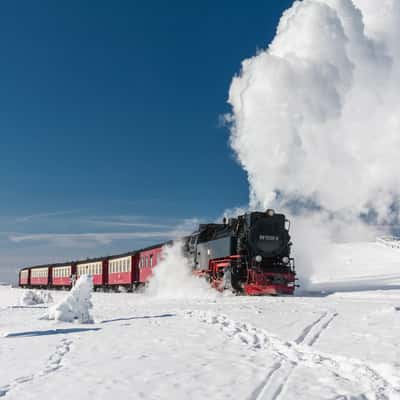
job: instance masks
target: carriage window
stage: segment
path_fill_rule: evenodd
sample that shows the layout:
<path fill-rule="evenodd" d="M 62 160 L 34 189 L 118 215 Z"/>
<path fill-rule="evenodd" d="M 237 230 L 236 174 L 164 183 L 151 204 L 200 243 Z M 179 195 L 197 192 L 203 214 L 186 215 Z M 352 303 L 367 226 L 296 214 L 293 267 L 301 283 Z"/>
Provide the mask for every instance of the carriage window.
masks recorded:
<path fill-rule="evenodd" d="M 151 253 L 150 258 L 150 267 L 153 267 L 153 256 Z"/>

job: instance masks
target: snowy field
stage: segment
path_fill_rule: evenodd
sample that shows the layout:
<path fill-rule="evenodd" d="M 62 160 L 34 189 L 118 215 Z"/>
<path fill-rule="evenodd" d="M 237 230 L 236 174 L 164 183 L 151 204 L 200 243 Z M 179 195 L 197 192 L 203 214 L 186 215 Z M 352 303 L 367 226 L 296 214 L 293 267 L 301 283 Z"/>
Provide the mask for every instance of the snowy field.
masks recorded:
<path fill-rule="evenodd" d="M 95 293 L 92 297 L 94 324 L 64 323 L 40 319 L 46 312 L 47 305 L 21 306 L 19 301 L 25 290 L 0 286 L 0 398 L 13 399 L 265 399 L 400 399 L 400 290 L 395 272 L 400 269 L 400 251 L 373 243 L 341 248 L 342 278 L 326 275 L 326 287 L 342 284 L 340 291 L 318 294 L 303 293 L 293 297 L 246 297 L 220 296 L 212 292 L 197 298 L 188 293 L 179 299 L 123 293 Z M 370 284 L 379 272 L 384 279 L 379 281 L 380 290 L 372 290 Z M 360 262 L 365 264 L 365 279 L 355 280 L 356 270 L 360 271 Z M 67 292 L 51 292 L 55 302 L 65 297 Z M 343 285 L 346 275 L 350 285 Z M 321 274 L 319 285 L 325 285 Z"/>

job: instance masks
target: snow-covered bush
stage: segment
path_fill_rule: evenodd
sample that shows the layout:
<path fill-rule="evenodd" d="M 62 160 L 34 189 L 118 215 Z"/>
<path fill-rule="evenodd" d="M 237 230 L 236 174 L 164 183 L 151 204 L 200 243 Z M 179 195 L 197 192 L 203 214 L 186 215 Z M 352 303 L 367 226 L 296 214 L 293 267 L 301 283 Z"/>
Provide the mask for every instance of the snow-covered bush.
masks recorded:
<path fill-rule="evenodd" d="M 92 277 L 88 275 L 82 275 L 68 294 L 62 301 L 50 308 L 45 315 L 40 318 L 43 319 L 50 319 L 60 321 L 68 322 L 93 323 L 93 319 L 90 312 L 93 306 L 91 300 L 91 296 L 93 289 L 93 284 Z"/>
<path fill-rule="evenodd" d="M 50 293 L 46 291 L 41 291 L 27 290 L 29 291 L 24 291 L 20 299 L 20 303 L 22 306 L 26 306 L 40 304 L 49 303 L 53 302 L 53 299 Z"/>

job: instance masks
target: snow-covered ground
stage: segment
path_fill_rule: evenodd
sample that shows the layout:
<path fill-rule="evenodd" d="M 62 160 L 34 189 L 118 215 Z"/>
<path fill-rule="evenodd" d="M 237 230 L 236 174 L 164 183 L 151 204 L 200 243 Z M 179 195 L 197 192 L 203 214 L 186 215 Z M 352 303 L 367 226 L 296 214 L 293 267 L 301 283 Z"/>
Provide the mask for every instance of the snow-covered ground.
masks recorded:
<path fill-rule="evenodd" d="M 209 294 L 198 297 L 188 295 L 176 299 L 124 293 L 96 293 L 92 296 L 94 324 L 63 323 L 40 319 L 48 305 L 20 306 L 20 300 L 23 290 L 0 286 L 0 396 L 10 399 L 251 399 L 400 399 L 400 287 L 396 288 L 397 278 L 400 274 L 400 251 L 376 244 L 357 244 L 342 254 L 348 263 L 340 267 L 348 268 L 348 275 L 319 275 L 319 285 L 357 280 L 356 269 L 360 273 L 360 262 L 365 262 L 365 288 L 357 281 L 357 290 L 348 285 L 330 294 L 304 293 L 294 297 L 238 297 Z M 379 260 L 380 275 L 386 277 L 379 290 L 371 290 L 370 284 Z M 55 304 L 66 296 L 66 292 L 52 292 Z M 393 282 L 389 282 L 388 275 L 394 275 Z"/>

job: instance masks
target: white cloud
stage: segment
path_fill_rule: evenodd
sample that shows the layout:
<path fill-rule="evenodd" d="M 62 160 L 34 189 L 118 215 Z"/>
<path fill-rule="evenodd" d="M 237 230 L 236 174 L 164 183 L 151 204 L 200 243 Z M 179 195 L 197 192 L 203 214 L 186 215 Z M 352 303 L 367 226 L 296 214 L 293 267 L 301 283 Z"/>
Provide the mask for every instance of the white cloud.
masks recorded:
<path fill-rule="evenodd" d="M 95 242 L 103 244 L 108 244 L 117 240 L 140 239 L 156 238 L 159 239 L 168 239 L 174 233 L 169 231 L 164 231 L 156 232 L 119 232 L 97 233 L 48 233 L 26 234 L 13 234 L 9 236 L 9 240 L 15 243 L 38 241 L 45 241 L 64 246 L 70 246 L 76 244 L 82 244 L 82 242 Z"/>
<path fill-rule="evenodd" d="M 63 211 L 47 212 L 33 214 L 16 218 L 16 222 L 27 222 L 33 220 L 52 217 L 57 216 L 62 216 L 71 214 L 75 214 L 80 212 L 80 210 L 67 210 Z"/>

